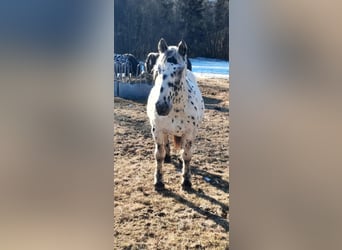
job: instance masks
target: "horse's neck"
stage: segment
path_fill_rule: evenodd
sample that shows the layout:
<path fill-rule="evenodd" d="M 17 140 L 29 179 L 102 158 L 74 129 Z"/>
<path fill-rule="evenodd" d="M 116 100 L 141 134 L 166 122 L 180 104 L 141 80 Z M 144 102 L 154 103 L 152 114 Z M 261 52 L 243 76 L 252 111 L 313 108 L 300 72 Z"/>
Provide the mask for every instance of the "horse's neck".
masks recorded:
<path fill-rule="evenodd" d="M 185 74 L 180 81 L 182 83 L 181 86 L 181 87 L 178 93 L 178 98 L 183 101 L 178 102 L 174 102 L 174 104 L 173 104 L 175 108 L 182 108 L 184 104 L 188 99 L 188 87 L 186 81 L 186 79 Z"/>

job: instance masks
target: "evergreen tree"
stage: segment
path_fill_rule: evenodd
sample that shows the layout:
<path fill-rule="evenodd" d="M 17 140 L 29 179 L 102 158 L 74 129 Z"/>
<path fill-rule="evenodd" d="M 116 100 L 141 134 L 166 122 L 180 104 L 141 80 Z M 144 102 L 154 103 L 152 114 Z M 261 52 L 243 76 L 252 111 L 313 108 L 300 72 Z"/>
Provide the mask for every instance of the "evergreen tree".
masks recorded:
<path fill-rule="evenodd" d="M 190 57 L 195 55 L 204 48 L 203 43 L 205 36 L 205 28 L 206 30 L 204 19 L 204 15 L 203 15 L 205 8 L 204 4 L 204 0 L 189 0 L 187 1 L 178 1 L 179 6 L 178 6 L 181 16 L 179 17 L 180 23 L 180 28 L 182 37 L 189 44 L 191 44 Z"/>
<path fill-rule="evenodd" d="M 215 22 L 216 28 L 215 26 L 216 36 L 215 34 L 216 40 L 217 40 L 215 45 L 222 54 L 222 58 L 224 58 L 228 59 L 229 55 L 229 4 L 229 0 L 217 0 L 215 10 Z"/>
<path fill-rule="evenodd" d="M 188 45 L 190 57 L 196 57 L 201 56 L 228 59 L 229 55 L 229 17 L 228 13 L 229 9 L 229 0 L 217 0 L 215 1 L 203 0 L 114 0 L 114 47 L 115 53 L 132 53 L 141 60 L 145 59 L 147 53 L 157 50 L 157 43 L 161 37 L 165 37 L 169 44 L 176 44 L 183 38 Z"/>

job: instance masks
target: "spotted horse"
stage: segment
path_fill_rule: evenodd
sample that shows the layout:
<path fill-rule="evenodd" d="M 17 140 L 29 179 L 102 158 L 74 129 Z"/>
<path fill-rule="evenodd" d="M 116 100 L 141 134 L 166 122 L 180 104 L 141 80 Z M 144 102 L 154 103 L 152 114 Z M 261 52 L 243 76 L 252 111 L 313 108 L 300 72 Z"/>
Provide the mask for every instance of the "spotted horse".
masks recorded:
<path fill-rule="evenodd" d="M 168 138 L 169 135 L 173 136 L 175 149 L 180 150 L 180 159 L 182 163 L 182 181 L 181 185 L 184 191 L 191 188 L 191 176 L 190 163 L 192 156 L 192 147 L 200 124 L 203 119 L 204 113 L 204 102 L 200 90 L 197 85 L 195 77 L 191 71 L 187 70 L 187 45 L 183 40 L 176 46 L 168 46 L 165 40 L 161 38 L 158 45 L 159 56 L 156 63 L 154 72 L 155 74 L 155 82 L 148 98 L 147 107 L 147 114 L 150 121 L 152 134 L 155 144 L 155 153 L 156 167 L 154 177 L 154 182 L 155 190 L 160 190 L 164 189 L 163 176 L 162 170 L 164 159 L 166 163 L 171 161 L 170 154 L 170 146 Z"/>

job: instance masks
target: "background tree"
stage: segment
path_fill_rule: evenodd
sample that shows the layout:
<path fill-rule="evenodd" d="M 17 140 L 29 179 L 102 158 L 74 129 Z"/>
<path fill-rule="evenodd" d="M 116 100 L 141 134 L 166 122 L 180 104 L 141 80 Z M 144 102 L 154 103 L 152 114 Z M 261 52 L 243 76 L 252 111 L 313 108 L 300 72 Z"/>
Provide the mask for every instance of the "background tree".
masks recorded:
<path fill-rule="evenodd" d="M 138 57 L 140 60 L 144 60 L 147 54 L 152 51 L 157 51 L 157 43 L 161 37 L 165 38 L 169 44 L 176 44 L 183 38 L 188 45 L 190 57 L 207 57 L 228 59 L 229 55 L 229 17 L 228 13 L 229 9 L 229 0 L 124 0 L 114 0 L 114 45 L 115 53 L 131 53 Z"/>

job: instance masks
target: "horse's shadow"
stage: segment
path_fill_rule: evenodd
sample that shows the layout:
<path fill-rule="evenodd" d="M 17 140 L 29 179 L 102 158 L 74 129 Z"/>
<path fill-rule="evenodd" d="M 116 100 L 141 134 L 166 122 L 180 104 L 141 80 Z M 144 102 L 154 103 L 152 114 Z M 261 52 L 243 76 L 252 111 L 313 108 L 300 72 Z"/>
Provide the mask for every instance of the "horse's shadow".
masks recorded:
<path fill-rule="evenodd" d="M 217 106 L 218 105 L 206 104 L 205 107 L 205 109 L 215 110 L 223 112 L 229 112 L 229 108 Z"/>
<path fill-rule="evenodd" d="M 204 96 L 203 97 L 204 103 L 207 104 L 219 104 L 219 103 L 223 101 L 220 99 L 210 97 Z"/>
<path fill-rule="evenodd" d="M 211 197 L 207 195 L 200 189 L 198 190 L 192 189 L 188 192 L 196 194 L 199 197 L 208 201 L 212 203 L 220 206 L 222 210 L 222 211 L 227 212 L 229 211 L 229 206 Z"/>
<path fill-rule="evenodd" d="M 200 214 L 207 217 L 207 218 L 212 220 L 217 224 L 220 226 L 227 232 L 229 231 L 229 222 L 225 219 L 209 211 L 203 209 L 199 207 L 192 202 L 188 200 L 187 200 L 178 194 L 170 190 L 166 189 L 159 191 L 158 192 L 165 197 L 169 197 L 187 206 L 195 211 Z M 202 198 L 207 199 L 217 204 L 221 204 L 222 206 L 221 205 L 222 210 L 225 215 L 225 216 L 229 209 L 227 205 L 225 205 L 210 197 L 204 194 L 199 194 L 199 192 L 192 189 L 188 192 L 192 193 L 196 193 L 195 194 Z"/>
<path fill-rule="evenodd" d="M 204 96 L 203 97 L 204 102 L 205 106 L 205 109 L 217 110 L 218 111 L 225 112 L 229 112 L 229 108 L 219 106 L 217 105 L 223 101 L 220 99 Z"/>
<path fill-rule="evenodd" d="M 167 189 L 162 189 L 164 190 L 157 191 L 161 194 L 166 197 L 170 197 L 179 202 L 191 208 L 198 213 L 203 215 L 212 220 L 219 225 L 226 231 L 229 231 L 229 222 L 225 219 L 209 211 L 207 211 L 197 206 L 192 202 L 187 200 L 178 194 L 177 194 L 172 191 Z M 222 180 L 221 176 L 213 174 L 203 170 L 201 170 L 196 167 L 192 166 L 191 169 L 193 174 L 202 176 L 203 180 L 226 193 L 230 192 L 229 191 L 229 182 Z M 197 196 L 221 207 L 223 217 L 227 216 L 229 210 L 229 206 L 211 197 L 204 193 L 204 191 L 200 189 L 196 190 L 193 187 L 185 191 L 190 194 L 194 194 Z M 172 155 L 170 164 L 174 165 L 177 172 L 181 172 L 182 168 L 182 164 L 178 156 Z M 209 178 L 207 180 L 203 177 Z"/>
<path fill-rule="evenodd" d="M 195 166 L 191 165 L 191 170 L 192 174 L 201 176 L 204 181 L 228 194 L 229 192 L 229 182 L 222 179 L 223 178 L 219 175 L 213 174 L 206 171 L 200 169 Z M 171 162 L 174 166 L 177 172 L 181 172 L 182 170 L 182 163 L 180 159 L 176 156 L 171 156 Z"/>
<path fill-rule="evenodd" d="M 192 166 L 191 169 L 191 170 L 193 174 L 202 176 L 202 177 L 206 182 L 219 189 L 226 193 L 229 193 L 229 182 L 222 179 L 222 177 L 218 175 L 212 174 L 206 171 L 199 169 L 196 167 Z"/>

